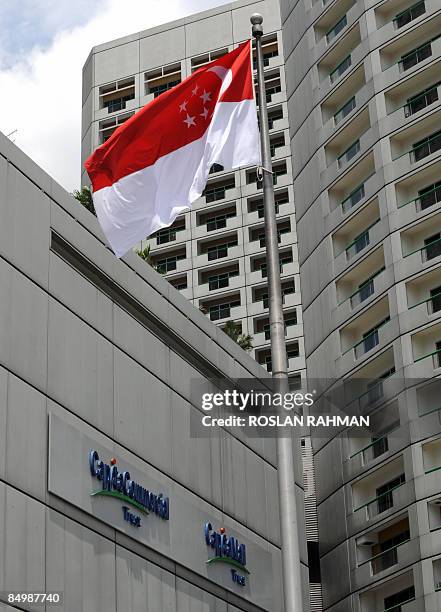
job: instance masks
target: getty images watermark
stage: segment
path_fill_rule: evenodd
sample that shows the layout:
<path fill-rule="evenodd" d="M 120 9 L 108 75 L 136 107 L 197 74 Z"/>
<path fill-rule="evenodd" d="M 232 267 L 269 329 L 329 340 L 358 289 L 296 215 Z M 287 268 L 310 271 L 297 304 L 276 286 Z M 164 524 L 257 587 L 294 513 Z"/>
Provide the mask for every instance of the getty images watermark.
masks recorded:
<path fill-rule="evenodd" d="M 307 392 L 297 391 L 285 393 L 258 391 L 252 391 L 241 392 L 235 389 L 227 389 L 222 391 L 203 393 L 201 399 L 201 409 L 208 414 L 201 415 L 201 423 L 203 427 L 269 427 L 273 428 L 298 427 L 370 427 L 370 416 L 341 414 L 303 414 L 303 409 L 313 407 L 317 390 Z M 225 409 L 237 413 L 225 414 Z M 220 410 L 222 415 L 211 414 Z"/>

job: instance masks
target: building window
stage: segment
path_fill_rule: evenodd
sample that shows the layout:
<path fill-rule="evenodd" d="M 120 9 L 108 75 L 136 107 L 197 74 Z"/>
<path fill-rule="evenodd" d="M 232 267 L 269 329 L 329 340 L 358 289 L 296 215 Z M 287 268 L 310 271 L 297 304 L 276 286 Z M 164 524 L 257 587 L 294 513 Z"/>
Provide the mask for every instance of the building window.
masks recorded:
<path fill-rule="evenodd" d="M 345 15 L 327 32 L 326 37 L 326 39 L 328 44 L 342 31 L 347 24 L 347 16 Z"/>
<path fill-rule="evenodd" d="M 237 246 L 237 239 L 227 243 L 210 247 L 207 248 L 208 261 L 212 261 L 218 259 L 228 256 L 228 249 L 232 247 Z"/>
<path fill-rule="evenodd" d="M 359 152 L 361 147 L 358 139 L 341 155 L 338 158 L 338 164 L 339 168 L 350 162 L 350 160 L 354 158 Z"/>
<path fill-rule="evenodd" d="M 429 313 L 432 314 L 441 311 L 441 286 L 439 286 L 435 288 L 430 290 L 430 293 L 431 299 L 429 303 Z"/>
<path fill-rule="evenodd" d="M 418 192 L 417 206 L 418 210 L 424 210 L 441 201 L 441 181 L 429 186 L 423 189 Z"/>
<path fill-rule="evenodd" d="M 405 71 L 423 61 L 432 55 L 432 50 L 431 41 L 428 42 L 402 56 L 400 62 L 399 60 L 399 65 L 402 71 Z"/>
<path fill-rule="evenodd" d="M 438 100 L 438 84 L 426 89 L 422 92 L 417 95 L 412 97 L 407 100 L 407 104 L 404 108 L 405 112 L 405 116 L 408 117 L 416 113 L 432 104 Z"/>
<path fill-rule="evenodd" d="M 393 490 L 405 483 L 405 475 L 401 473 L 401 475 L 378 488 L 377 488 L 376 492 L 377 502 L 377 509 L 379 515 L 381 513 L 394 506 L 393 495 Z"/>
<path fill-rule="evenodd" d="M 186 258 L 186 254 L 178 254 L 180 255 L 175 255 L 162 258 L 157 260 L 156 264 L 158 273 L 166 273 L 173 270 L 176 270 L 177 266 L 177 262 Z"/>
<path fill-rule="evenodd" d="M 346 256 L 347 260 L 349 260 L 360 252 L 370 244 L 369 230 L 366 230 L 358 236 L 355 239 L 346 249 Z"/>
<path fill-rule="evenodd" d="M 230 317 L 232 308 L 240 306 L 240 300 L 236 300 L 231 302 L 209 306 L 209 312 L 210 320 L 214 321 L 225 318 Z"/>
<path fill-rule="evenodd" d="M 333 83 L 345 72 L 349 69 L 352 63 L 351 56 L 352 55 L 349 55 L 329 74 L 331 83 Z"/>
<path fill-rule="evenodd" d="M 174 241 L 176 240 L 176 234 L 180 231 L 185 230 L 185 220 L 184 222 L 174 227 L 165 228 L 160 230 L 156 233 L 156 241 L 157 245 L 159 245 Z"/>
<path fill-rule="evenodd" d="M 426 157 L 441 149 L 441 130 L 428 137 L 421 140 L 414 144 L 411 153 L 411 160 L 413 155 L 413 161 L 417 162 Z"/>
<path fill-rule="evenodd" d="M 278 50 L 277 35 L 273 34 L 262 38 L 262 45 L 263 63 L 264 67 L 268 67 L 270 63 L 270 59 L 279 56 Z M 256 52 L 254 48 L 255 45 L 253 43 L 253 69 L 256 70 L 257 66 Z"/>
<path fill-rule="evenodd" d="M 235 211 L 230 212 L 221 214 L 211 218 L 207 220 L 206 224 L 206 228 L 208 232 L 227 227 L 227 219 L 235 217 L 236 215 Z"/>
<path fill-rule="evenodd" d="M 237 271 L 229 271 L 231 272 L 222 273 L 208 277 L 209 292 L 210 291 L 216 290 L 221 288 L 225 288 L 229 286 L 229 279 L 233 277 L 237 277 L 240 273 Z"/>
<path fill-rule="evenodd" d="M 334 114 L 334 122 L 336 126 L 339 123 L 356 107 L 356 103 L 355 96 L 354 96 L 342 107 Z"/>
<path fill-rule="evenodd" d="M 409 602 L 415 599 L 415 590 L 413 585 L 397 593 L 390 596 L 384 598 L 384 610 L 388 612 L 402 612 L 401 605 L 407 602 Z"/>
<path fill-rule="evenodd" d="M 436 368 L 440 368 L 441 366 L 441 341 L 437 341 L 435 345 L 436 352 L 435 353 L 435 366 Z"/>
<path fill-rule="evenodd" d="M 195 57 L 191 59 L 191 67 L 192 73 L 209 63 L 223 56 L 228 53 L 228 48 L 223 48 L 218 50 L 209 52 L 205 54 Z"/>
<path fill-rule="evenodd" d="M 202 195 L 205 196 L 206 202 L 208 203 L 220 200 L 226 198 L 226 191 L 235 187 L 235 182 L 236 181 L 232 180 L 222 185 L 215 185 L 207 186 Z"/>
<path fill-rule="evenodd" d="M 99 122 L 99 140 L 101 144 L 107 141 L 117 128 L 134 115 L 134 112 L 131 112 L 118 115 L 112 118 L 107 119 Z"/>
<path fill-rule="evenodd" d="M 400 28 L 406 25 L 412 21 L 426 12 L 425 6 L 425 2 L 421 1 L 408 8 L 397 15 L 396 16 L 393 21 L 396 28 Z"/>
<path fill-rule="evenodd" d="M 437 233 L 424 240 L 423 256 L 423 260 L 427 261 L 437 257 L 441 254 L 441 237 L 440 233 Z"/>
<path fill-rule="evenodd" d="M 148 72 L 144 74 L 145 82 L 145 94 L 149 95 L 153 94 L 155 98 L 162 94 L 164 92 L 179 84 L 181 81 L 181 63 L 175 64 L 156 69 Z"/>
<path fill-rule="evenodd" d="M 170 279 L 169 281 L 172 286 L 179 291 L 187 289 L 187 277 L 185 276 L 186 277 L 182 277 L 175 279 Z"/>
<path fill-rule="evenodd" d="M 346 213 L 359 202 L 365 197 L 365 188 L 363 183 L 353 191 L 342 203 L 343 213 Z"/>
<path fill-rule="evenodd" d="M 135 77 L 121 80 L 99 87 L 99 108 L 107 108 L 109 114 L 110 113 L 125 110 L 127 102 L 135 98 Z"/>

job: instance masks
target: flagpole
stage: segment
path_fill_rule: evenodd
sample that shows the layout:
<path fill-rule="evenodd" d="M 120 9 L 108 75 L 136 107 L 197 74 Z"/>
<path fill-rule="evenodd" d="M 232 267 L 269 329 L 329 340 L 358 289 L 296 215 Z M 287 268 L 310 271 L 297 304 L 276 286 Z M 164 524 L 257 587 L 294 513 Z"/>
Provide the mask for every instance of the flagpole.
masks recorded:
<path fill-rule="evenodd" d="M 271 345 L 272 375 L 275 391 L 285 393 L 289 391 L 284 319 L 283 315 L 278 243 L 273 180 L 272 174 L 267 110 L 264 80 L 263 51 L 262 53 L 263 18 L 259 13 L 251 15 L 252 33 L 256 43 L 257 69 L 257 88 L 259 100 L 259 109 L 262 161 L 264 208 L 267 270 L 269 293 L 269 310 Z M 292 437 L 277 435 L 279 502 L 283 580 L 284 612 L 303 612 L 302 599 L 302 586 L 297 513 L 295 498 L 295 487 L 294 459 Z"/>

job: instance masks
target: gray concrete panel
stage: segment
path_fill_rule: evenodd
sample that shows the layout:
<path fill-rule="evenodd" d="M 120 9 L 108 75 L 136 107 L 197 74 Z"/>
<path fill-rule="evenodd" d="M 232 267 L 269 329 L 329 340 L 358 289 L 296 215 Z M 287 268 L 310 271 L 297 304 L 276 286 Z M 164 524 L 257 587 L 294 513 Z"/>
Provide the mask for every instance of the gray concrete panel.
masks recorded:
<path fill-rule="evenodd" d="M 138 455 L 167 473 L 171 473 L 171 404 L 172 390 L 118 349 L 114 349 L 114 425 L 115 439 L 128 448 L 132 449 Z"/>
<path fill-rule="evenodd" d="M 110 435 L 114 433 L 113 412 L 113 348 L 111 344 L 75 315 L 52 299 L 49 310 L 48 355 L 48 391 L 53 399 Z"/>
<path fill-rule="evenodd" d="M 47 275 L 49 232 L 49 198 L 16 168 L 6 162 L 4 158 L 0 156 L 0 215 L 2 221 L 0 225 L 0 255 L 2 255 L 26 274 L 43 286 L 47 287 Z"/>
<path fill-rule="evenodd" d="M 185 28 L 181 26 L 168 31 L 155 34 L 141 38 L 139 44 L 139 54 L 140 56 L 139 71 L 144 71 L 164 65 L 177 62 L 177 58 L 184 58 L 186 54 L 185 45 Z"/>
<path fill-rule="evenodd" d="M 231 12 L 227 12 L 186 24 L 185 28 L 186 36 L 186 50 L 189 57 L 215 49 L 232 44 L 233 40 L 232 19 Z"/>
<path fill-rule="evenodd" d="M 139 41 L 137 40 L 110 49 L 105 52 L 100 52 L 95 54 L 94 59 L 95 64 L 94 68 L 95 86 L 102 84 L 121 78 L 133 75 L 139 72 Z"/>
<path fill-rule="evenodd" d="M 0 362 L 25 380 L 44 391 L 46 384 L 47 320 L 48 300 L 47 295 L 32 282 L 0 258 L 0 285 L 2 289 L 2 299 L 0 303 Z"/>
<path fill-rule="evenodd" d="M 6 477 L 8 482 L 15 487 L 22 490 L 43 502 L 46 500 L 46 489 L 47 471 L 46 467 L 47 435 L 46 397 L 10 373 L 9 378 L 7 402 L 8 406 L 6 424 Z"/>

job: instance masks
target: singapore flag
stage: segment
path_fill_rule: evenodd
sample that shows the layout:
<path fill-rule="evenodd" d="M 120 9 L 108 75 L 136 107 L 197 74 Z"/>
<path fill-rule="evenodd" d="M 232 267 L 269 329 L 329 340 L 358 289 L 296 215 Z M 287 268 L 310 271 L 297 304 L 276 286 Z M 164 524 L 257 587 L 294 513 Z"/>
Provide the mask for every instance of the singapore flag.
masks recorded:
<path fill-rule="evenodd" d="M 92 183 L 94 204 L 99 222 L 116 256 L 120 257 L 153 232 L 168 226 L 202 194 L 211 166 L 215 163 L 221 164 L 225 170 L 260 164 L 260 144 L 251 68 L 251 42 L 246 42 L 231 52 L 199 69 L 181 83 L 153 100 L 117 129 L 108 140 L 89 157 L 85 165 Z"/>

